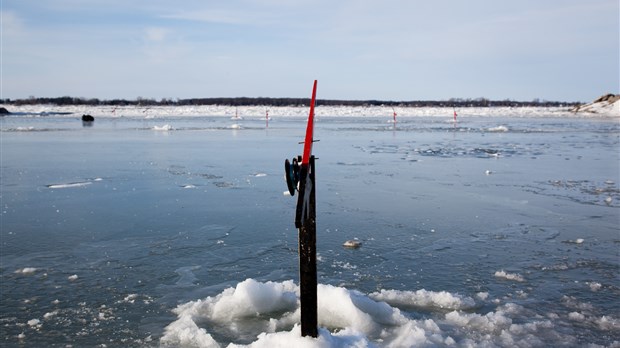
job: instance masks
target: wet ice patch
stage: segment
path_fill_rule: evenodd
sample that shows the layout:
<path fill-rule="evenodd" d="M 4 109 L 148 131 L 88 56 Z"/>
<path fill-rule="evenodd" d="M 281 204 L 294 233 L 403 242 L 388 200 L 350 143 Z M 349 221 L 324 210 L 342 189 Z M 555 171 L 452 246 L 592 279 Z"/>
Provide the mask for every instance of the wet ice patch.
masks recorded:
<path fill-rule="evenodd" d="M 198 278 L 195 276 L 194 271 L 200 269 L 200 266 L 190 266 L 186 267 L 181 267 L 174 271 L 181 277 L 177 280 L 176 285 L 181 286 L 193 286 L 198 282 Z"/>
<path fill-rule="evenodd" d="M 219 188 L 233 188 L 235 185 L 233 183 L 224 181 L 217 181 L 212 183 Z"/>
<path fill-rule="evenodd" d="M 540 154 L 542 150 L 519 144 L 484 144 L 484 147 L 473 147 L 451 146 L 433 146 L 425 144 L 416 147 L 415 143 L 408 143 L 397 146 L 390 144 L 373 144 L 365 148 L 358 148 L 364 152 L 372 154 L 394 154 L 399 155 L 401 159 L 410 162 L 417 162 L 416 156 L 450 158 L 462 157 L 467 158 L 498 158 L 529 155 Z M 338 165 L 353 165 L 339 162 Z"/>
<path fill-rule="evenodd" d="M 545 195 L 562 199 L 567 199 L 582 204 L 601 205 L 613 207 L 620 207 L 620 189 L 613 181 L 609 180 L 602 183 L 588 180 L 549 180 L 551 181 L 535 183 L 538 185 L 530 189 L 533 193 Z"/>
<path fill-rule="evenodd" d="M 348 262 L 340 261 L 334 261 L 334 264 L 333 262 L 332 267 L 337 268 L 341 268 L 347 270 L 352 270 L 357 269 L 357 266 L 353 265 Z"/>

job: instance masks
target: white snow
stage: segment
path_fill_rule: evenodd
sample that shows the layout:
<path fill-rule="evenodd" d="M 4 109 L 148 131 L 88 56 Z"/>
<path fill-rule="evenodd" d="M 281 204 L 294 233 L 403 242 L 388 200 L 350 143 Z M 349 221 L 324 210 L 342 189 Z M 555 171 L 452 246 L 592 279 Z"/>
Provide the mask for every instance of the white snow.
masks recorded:
<path fill-rule="evenodd" d="M 615 98 L 613 97 L 607 100 L 600 100 L 600 98 L 593 102 L 580 106 L 573 111 L 577 114 L 585 115 L 589 114 L 591 115 L 612 116 L 616 117 L 620 116 L 620 100 L 617 95 Z"/>
<path fill-rule="evenodd" d="M 453 310 L 468 309 L 475 306 L 475 301 L 471 298 L 462 296 L 458 294 L 454 294 L 444 291 L 437 292 L 420 289 L 422 290 L 412 291 L 382 290 L 369 295 L 372 298 L 378 301 L 384 301 L 395 306 L 411 306 L 424 308 L 455 309 Z"/>
<path fill-rule="evenodd" d="M 277 282 L 259 282 L 253 279 L 248 279 L 214 296 L 179 305 L 174 311 L 178 318 L 166 327 L 161 342 L 162 346 L 223 347 L 206 328 L 211 328 L 233 339 L 227 347 L 401 347 L 424 346 L 514 346 L 518 343 L 522 346 L 541 346 L 540 337 L 553 337 L 556 344 L 563 345 L 575 344 L 574 338 L 558 333 L 549 318 L 530 318 L 524 322 L 521 318 L 528 318 L 527 310 L 516 304 L 506 303 L 485 314 L 470 312 L 476 305 L 475 301 L 471 298 L 447 292 L 435 292 L 422 289 L 417 291 L 381 290 L 370 295 L 340 287 L 322 284 L 318 285 L 318 306 L 319 334 L 318 338 L 302 337 L 300 332 L 299 287 L 291 281 Z M 442 310 L 432 319 L 414 319 L 404 316 L 399 309 L 400 306 Z M 617 320 L 609 317 L 591 318 L 602 327 L 615 327 Z M 235 336 L 256 339 L 245 346 L 235 341 Z M 582 319 L 578 312 L 570 313 L 570 320 Z M 478 293 L 482 301 L 488 297 L 488 293 Z"/>
<path fill-rule="evenodd" d="M 513 117 L 620 117 L 620 101 L 607 106 L 592 109 L 584 109 L 576 113 L 568 107 L 476 107 L 462 108 L 459 117 L 459 121 L 471 117 L 503 117 L 509 115 Z M 27 115 L 39 116 L 45 113 L 70 113 L 66 115 L 57 115 L 53 117 L 76 118 L 87 112 L 97 118 L 107 117 L 111 118 L 126 117 L 145 119 L 144 107 L 135 106 L 70 106 L 40 105 L 14 105 L 6 106 L 14 113 L 23 113 Z M 235 113 L 235 107 L 220 105 L 205 105 L 201 106 L 155 106 L 148 109 L 148 119 L 176 116 L 221 116 L 230 119 Z M 392 111 L 390 107 L 384 106 L 318 106 L 315 112 L 316 117 L 383 117 L 388 121 L 392 121 Z M 413 117 L 444 117 L 451 121 L 453 117 L 453 109 L 449 107 L 404 107 L 399 109 L 399 119 L 405 119 Z M 308 109 L 304 106 L 284 106 L 270 108 L 270 118 L 297 117 L 307 117 Z M 265 120 L 264 107 L 260 106 L 243 106 L 238 108 L 240 113 L 244 114 L 246 119 Z"/>

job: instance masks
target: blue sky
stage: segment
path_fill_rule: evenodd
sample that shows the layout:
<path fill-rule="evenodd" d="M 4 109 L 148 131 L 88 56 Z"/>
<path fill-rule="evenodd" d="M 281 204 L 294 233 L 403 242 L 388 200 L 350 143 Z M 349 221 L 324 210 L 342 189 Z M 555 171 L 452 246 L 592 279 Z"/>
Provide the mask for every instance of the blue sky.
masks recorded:
<path fill-rule="evenodd" d="M 374 0 L 229 0 L 225 1 L 111 0 L 0 0 L 2 20 L 2 98 L 52 97 L 67 96 L 107 99 L 221 97 L 309 97 L 313 78 L 319 80 L 318 98 L 327 99 L 444 100 L 452 98 L 478 98 L 524 100 L 590 101 L 604 93 L 619 93 L 620 85 L 620 6 L 618 0 L 468 0 Z"/>

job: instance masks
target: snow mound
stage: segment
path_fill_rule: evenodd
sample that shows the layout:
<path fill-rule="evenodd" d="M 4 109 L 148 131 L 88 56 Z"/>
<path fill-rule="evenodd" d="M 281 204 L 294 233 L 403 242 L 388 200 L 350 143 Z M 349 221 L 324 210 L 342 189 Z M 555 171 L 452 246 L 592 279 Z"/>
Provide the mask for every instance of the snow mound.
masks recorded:
<path fill-rule="evenodd" d="M 600 115 L 603 116 L 620 116 L 620 94 L 607 94 L 600 97 L 593 102 L 575 107 L 572 111 L 576 113 L 585 114 L 587 113 Z"/>

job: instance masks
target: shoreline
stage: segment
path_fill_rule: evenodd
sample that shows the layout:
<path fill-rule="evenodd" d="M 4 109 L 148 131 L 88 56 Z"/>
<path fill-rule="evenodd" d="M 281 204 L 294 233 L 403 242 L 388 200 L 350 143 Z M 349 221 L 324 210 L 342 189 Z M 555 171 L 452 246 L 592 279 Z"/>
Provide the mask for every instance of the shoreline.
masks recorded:
<path fill-rule="evenodd" d="M 238 107 L 225 105 L 167 106 L 100 106 L 78 105 L 64 106 L 44 104 L 34 105 L 7 105 L 10 113 L 2 116 L 54 116 L 75 117 L 87 114 L 97 117 L 134 117 L 145 118 L 191 116 L 224 116 L 233 117 L 236 113 L 241 117 L 261 118 L 270 117 L 307 117 L 307 106 L 242 106 Z M 395 111 L 399 117 L 445 117 L 452 118 L 455 110 L 459 117 L 499 117 L 503 116 L 522 117 L 565 117 L 588 118 L 620 118 L 620 103 L 616 103 L 596 109 L 597 112 L 580 111 L 576 112 L 571 108 L 567 107 L 496 106 L 480 107 L 473 106 L 460 108 L 446 107 L 397 107 L 393 108 L 388 106 L 327 106 L 317 105 L 316 113 L 317 117 L 384 117 L 390 120 Z"/>

